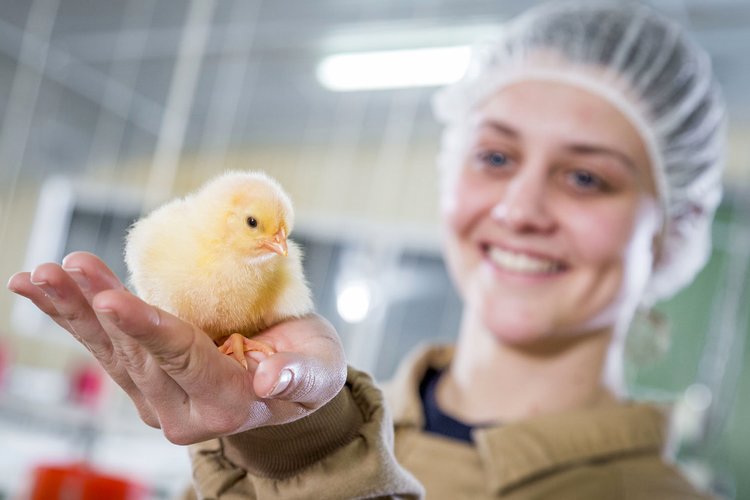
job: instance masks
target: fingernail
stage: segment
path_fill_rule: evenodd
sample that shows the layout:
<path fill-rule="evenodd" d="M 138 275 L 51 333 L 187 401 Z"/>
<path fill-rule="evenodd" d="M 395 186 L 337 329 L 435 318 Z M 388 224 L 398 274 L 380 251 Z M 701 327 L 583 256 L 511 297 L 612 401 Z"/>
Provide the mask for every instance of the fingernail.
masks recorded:
<path fill-rule="evenodd" d="M 49 285 L 49 283 L 45 281 L 39 281 L 37 282 L 31 281 L 34 285 L 41 289 L 47 297 L 54 300 L 59 298 L 59 294 L 57 293 L 56 289 Z"/>
<path fill-rule="evenodd" d="M 119 323 L 120 319 L 119 315 L 113 310 L 111 309 L 95 309 L 98 314 L 100 314 L 105 315 L 108 319 L 114 323 Z"/>
<path fill-rule="evenodd" d="M 286 368 L 281 370 L 279 377 L 276 383 L 266 397 L 272 397 L 277 396 L 284 392 L 288 388 L 291 383 L 293 378 L 293 374 L 291 370 Z"/>
<path fill-rule="evenodd" d="M 69 275 L 78 285 L 81 290 L 89 290 L 89 281 L 82 269 L 78 268 L 63 268 Z"/>

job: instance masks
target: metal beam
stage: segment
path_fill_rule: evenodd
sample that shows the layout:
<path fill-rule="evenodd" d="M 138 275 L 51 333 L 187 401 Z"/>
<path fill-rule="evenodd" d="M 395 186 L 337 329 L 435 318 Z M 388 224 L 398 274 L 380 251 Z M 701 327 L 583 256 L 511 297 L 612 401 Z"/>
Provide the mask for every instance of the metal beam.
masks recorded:
<path fill-rule="evenodd" d="M 24 66 L 41 74 L 43 78 L 54 82 L 87 100 L 106 109 L 115 115 L 131 123 L 143 131 L 157 137 L 160 129 L 161 119 L 164 109 L 162 105 L 111 79 L 104 73 L 82 62 L 67 52 L 52 45 L 45 44 L 32 34 L 26 33 L 4 20 L 0 19 L 0 51 Z M 46 64 L 38 57 L 20 57 L 20 47 L 25 35 L 30 52 L 34 54 L 46 54 Z M 116 98 L 104 100 L 100 97 L 104 95 L 104 88 L 111 85 L 111 94 Z"/>

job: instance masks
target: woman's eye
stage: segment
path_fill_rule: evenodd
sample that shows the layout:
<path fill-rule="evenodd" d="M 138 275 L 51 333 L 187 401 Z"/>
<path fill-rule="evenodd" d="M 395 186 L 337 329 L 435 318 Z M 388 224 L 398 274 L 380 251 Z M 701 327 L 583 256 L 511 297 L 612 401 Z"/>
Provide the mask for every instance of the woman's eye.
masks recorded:
<path fill-rule="evenodd" d="M 605 184 L 599 177 L 589 172 L 581 170 L 570 172 L 569 177 L 572 184 L 576 187 L 584 190 L 595 191 L 600 191 L 605 189 Z"/>
<path fill-rule="evenodd" d="M 504 154 L 499 152 L 487 152 L 479 154 L 479 158 L 482 162 L 484 164 L 490 167 L 501 167 L 506 165 L 509 161 L 508 157 Z"/>

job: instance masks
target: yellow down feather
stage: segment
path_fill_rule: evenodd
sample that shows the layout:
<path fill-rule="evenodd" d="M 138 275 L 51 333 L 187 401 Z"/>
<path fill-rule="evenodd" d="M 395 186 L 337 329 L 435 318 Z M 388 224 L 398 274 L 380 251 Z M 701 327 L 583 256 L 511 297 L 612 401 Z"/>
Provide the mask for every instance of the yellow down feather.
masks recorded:
<path fill-rule="evenodd" d="M 301 250 L 291 241 L 287 241 L 288 256 L 269 250 L 268 243 L 280 234 L 289 235 L 293 226 L 293 211 L 291 201 L 277 182 L 261 172 L 227 172 L 186 197 L 174 200 L 158 208 L 134 224 L 126 238 L 125 259 L 134 291 L 144 300 L 198 326 L 216 341 L 234 332 L 249 336 L 284 319 L 304 315 L 313 309 L 310 292 L 303 275 Z"/>

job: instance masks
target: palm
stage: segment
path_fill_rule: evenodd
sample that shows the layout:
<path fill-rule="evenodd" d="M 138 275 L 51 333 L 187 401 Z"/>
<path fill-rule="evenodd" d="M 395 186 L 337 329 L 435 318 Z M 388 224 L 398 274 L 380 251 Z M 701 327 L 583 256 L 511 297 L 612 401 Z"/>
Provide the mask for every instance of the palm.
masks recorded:
<path fill-rule="evenodd" d="M 342 347 L 334 330 L 326 321 L 314 315 L 276 325 L 256 337 L 271 346 L 278 352 L 263 359 L 250 359 L 251 369 L 246 370 L 231 358 L 220 353 L 206 334 L 172 315 L 146 304 L 129 292 L 100 259 L 90 254 L 78 252 L 66 258 L 62 267 L 56 264 L 44 264 L 30 273 L 17 273 L 8 283 L 11 290 L 26 297 L 86 346 L 110 375 L 126 392 L 147 424 L 161 428 L 169 440 L 181 444 L 187 444 L 260 426 L 285 423 L 309 414 L 330 400 L 343 386 L 346 369 Z M 292 374 L 291 381 L 284 390 L 277 382 L 284 368 Z"/>

